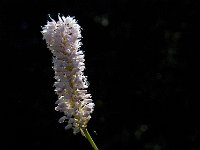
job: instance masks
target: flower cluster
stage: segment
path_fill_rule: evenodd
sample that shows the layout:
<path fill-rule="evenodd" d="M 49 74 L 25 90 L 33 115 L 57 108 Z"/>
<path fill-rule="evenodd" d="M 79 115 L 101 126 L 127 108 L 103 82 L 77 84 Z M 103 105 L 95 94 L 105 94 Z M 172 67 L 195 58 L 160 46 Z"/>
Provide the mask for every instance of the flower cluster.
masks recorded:
<path fill-rule="evenodd" d="M 79 132 L 81 128 L 86 128 L 89 121 L 94 108 L 94 103 L 92 102 L 91 95 L 87 93 L 88 84 L 86 76 L 84 76 L 83 72 L 85 68 L 84 60 L 85 62 L 83 51 L 80 50 L 81 43 L 80 40 L 82 38 L 81 33 L 80 27 L 77 22 L 74 18 L 69 16 L 65 17 L 64 16 L 60 17 L 58 14 L 58 20 L 57 22 L 50 17 L 51 21 L 48 21 L 47 24 L 42 29 L 41 33 L 43 34 L 43 39 L 46 40 L 47 46 L 53 54 L 53 68 L 55 72 L 55 76 L 56 82 L 54 83 L 55 89 L 56 94 L 58 95 L 58 100 L 54 103 L 58 105 L 55 108 L 56 111 L 64 112 L 64 116 L 59 119 L 59 123 L 68 122 L 65 129 L 73 128 L 73 133 L 75 134 Z"/>

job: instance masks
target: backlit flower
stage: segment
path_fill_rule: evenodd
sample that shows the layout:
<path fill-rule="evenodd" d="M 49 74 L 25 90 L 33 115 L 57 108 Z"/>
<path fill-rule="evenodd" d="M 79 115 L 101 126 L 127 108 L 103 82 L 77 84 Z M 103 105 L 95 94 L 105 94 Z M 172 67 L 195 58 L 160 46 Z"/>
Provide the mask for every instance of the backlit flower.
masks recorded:
<path fill-rule="evenodd" d="M 46 42 L 49 49 L 53 55 L 53 68 L 55 72 L 55 76 L 56 82 L 54 83 L 55 89 L 56 94 L 58 95 L 58 100 L 54 103 L 57 104 L 54 110 L 64 113 L 64 116 L 59 119 L 59 123 L 67 122 L 65 129 L 73 128 L 74 134 L 78 133 L 81 128 L 86 128 L 89 121 L 94 108 L 94 104 L 92 101 L 91 96 L 87 91 L 88 86 L 87 77 L 83 73 L 85 67 L 83 50 L 82 52 L 80 49 L 81 44 L 80 39 L 82 38 L 81 33 L 80 27 L 77 22 L 74 18 L 69 16 L 67 17 L 62 16 L 61 18 L 58 14 L 58 20 L 57 22 L 50 17 L 51 21 L 48 21 L 46 26 L 42 27 L 43 38 Z"/>

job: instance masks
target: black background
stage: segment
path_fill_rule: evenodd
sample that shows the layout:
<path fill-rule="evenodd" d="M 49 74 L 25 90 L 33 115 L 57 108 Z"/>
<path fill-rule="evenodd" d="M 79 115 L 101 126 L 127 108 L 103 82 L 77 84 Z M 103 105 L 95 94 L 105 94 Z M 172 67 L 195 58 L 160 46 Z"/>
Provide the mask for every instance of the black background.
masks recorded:
<path fill-rule="evenodd" d="M 85 73 L 90 84 L 88 91 L 92 94 L 95 105 L 95 110 L 88 125 L 88 129 L 100 150 L 199 150 L 200 127 L 199 122 L 199 64 L 199 39 L 200 17 L 199 12 L 200 6 L 197 0 L 170 0 L 142 0 L 138 1 L 124 0 L 45 0 L 22 0 L 14 1 L 0 0 L 0 7 L 1 72 L 2 88 L 1 107 L 3 111 L 2 132 L 5 149 L 11 146 L 21 149 L 42 149 L 88 150 L 92 148 L 87 140 L 81 134 L 73 135 L 72 130 L 64 131 L 65 124 L 59 124 L 58 119 L 63 115 L 54 110 L 57 97 L 54 92 L 54 73 L 52 69 L 51 54 L 42 38 L 41 29 L 47 22 L 49 13 L 56 21 L 58 13 L 65 16 L 74 16 L 82 28 L 83 44 L 81 48 L 85 53 L 86 65 Z"/>

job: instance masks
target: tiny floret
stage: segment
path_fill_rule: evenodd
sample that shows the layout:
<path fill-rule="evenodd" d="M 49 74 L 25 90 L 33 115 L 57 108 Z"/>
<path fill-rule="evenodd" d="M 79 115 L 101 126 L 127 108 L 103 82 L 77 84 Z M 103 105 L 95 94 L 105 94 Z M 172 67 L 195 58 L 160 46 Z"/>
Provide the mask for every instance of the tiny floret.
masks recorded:
<path fill-rule="evenodd" d="M 68 122 L 64 129 L 68 129 L 72 128 L 74 134 L 78 133 L 82 128 L 86 128 L 89 120 L 94 109 L 94 104 L 91 98 L 91 96 L 87 91 L 88 85 L 87 78 L 83 72 L 85 68 L 85 61 L 83 52 L 80 48 L 81 44 L 80 39 L 82 38 L 81 33 L 81 28 L 77 22 L 74 18 L 69 16 L 65 17 L 64 16 L 60 17 L 58 14 L 58 20 L 57 22 L 50 17 L 50 21 L 43 27 L 41 33 L 43 34 L 43 38 L 46 42 L 48 49 L 52 52 L 53 56 L 53 68 L 55 72 L 55 78 L 56 82 L 54 84 L 55 92 L 58 96 L 58 100 L 54 103 L 58 106 L 54 107 L 56 111 L 63 112 L 64 116 L 58 120 L 59 123 Z"/>

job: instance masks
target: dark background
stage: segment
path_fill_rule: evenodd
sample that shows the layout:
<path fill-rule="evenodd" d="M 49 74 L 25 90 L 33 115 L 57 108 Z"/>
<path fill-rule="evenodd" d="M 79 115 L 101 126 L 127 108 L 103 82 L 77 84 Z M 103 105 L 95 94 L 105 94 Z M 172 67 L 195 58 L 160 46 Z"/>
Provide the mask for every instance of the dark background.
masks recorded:
<path fill-rule="evenodd" d="M 1 62 L 2 88 L 1 107 L 3 111 L 2 131 L 4 150 L 13 145 L 15 149 L 44 149 L 87 150 L 92 149 L 89 143 L 81 134 L 73 135 L 72 130 L 64 131 L 65 124 L 59 124 L 58 119 L 63 115 L 54 110 L 57 97 L 54 92 L 54 73 L 52 69 L 51 53 L 46 47 L 45 41 L 42 40 L 41 27 L 47 23 L 49 13 L 57 21 L 57 14 L 75 16 L 82 28 L 83 44 L 81 48 L 85 53 L 86 63 L 85 75 L 87 75 L 90 85 L 88 90 L 92 95 L 96 107 L 88 126 L 89 131 L 100 150 L 199 150 L 200 127 L 199 122 L 199 68 L 199 39 L 200 17 L 199 12 L 200 6 L 197 0 L 170 0 L 140 0 L 136 1 L 126 0 L 42 0 L 20 0 L 14 1 L 0 0 L 0 22 Z"/>

